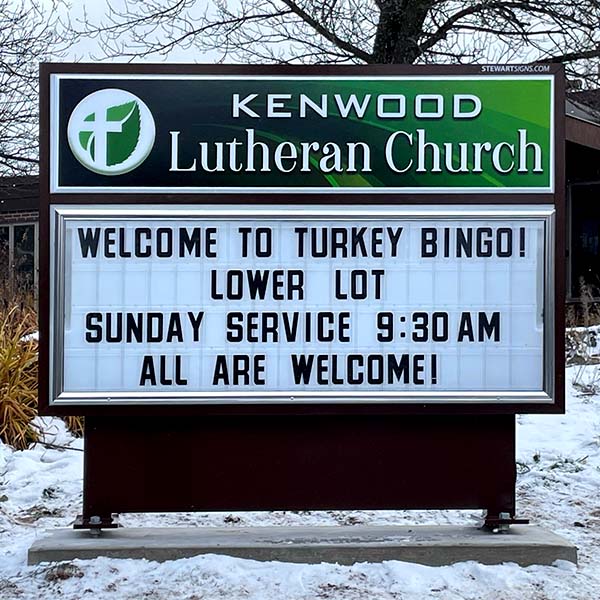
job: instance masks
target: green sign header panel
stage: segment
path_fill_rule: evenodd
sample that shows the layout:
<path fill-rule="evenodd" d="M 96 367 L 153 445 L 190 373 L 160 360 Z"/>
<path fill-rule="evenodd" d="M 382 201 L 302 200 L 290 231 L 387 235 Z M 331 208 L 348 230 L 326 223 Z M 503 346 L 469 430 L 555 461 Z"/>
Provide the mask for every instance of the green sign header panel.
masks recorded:
<path fill-rule="evenodd" d="M 304 192 L 491 193 L 554 193 L 554 75 L 387 75 L 383 76 L 154 74 L 55 73 L 51 75 L 50 193 L 231 192 L 268 193 L 283 191 Z"/>

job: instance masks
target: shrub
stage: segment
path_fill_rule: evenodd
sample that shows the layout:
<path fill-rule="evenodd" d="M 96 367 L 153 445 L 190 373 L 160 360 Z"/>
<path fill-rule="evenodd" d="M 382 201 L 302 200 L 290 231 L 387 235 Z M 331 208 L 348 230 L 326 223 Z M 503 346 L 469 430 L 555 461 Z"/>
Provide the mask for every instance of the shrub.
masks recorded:
<path fill-rule="evenodd" d="M 38 343 L 36 334 L 38 326 L 33 294 L 22 292 L 13 296 L 13 300 L 0 300 L 0 440 L 18 449 L 23 449 L 40 440 L 42 432 L 34 420 L 38 413 Z M 69 431 L 79 438 L 83 432 L 83 418 L 70 416 L 63 418 Z"/>
<path fill-rule="evenodd" d="M 567 310 L 567 326 L 565 339 L 566 351 L 566 366 L 574 366 L 573 385 L 584 395 L 594 395 L 600 392 L 600 305 L 597 300 L 598 288 L 580 281 L 580 298 L 577 304 L 569 306 Z"/>
<path fill-rule="evenodd" d="M 5 302 L 0 311 L 0 439 L 18 449 L 23 449 L 39 439 L 39 431 L 33 424 L 33 420 L 37 415 L 37 365 L 38 361 L 37 340 L 32 334 L 37 330 L 37 317 L 34 309 L 24 303 L 16 304 Z"/>
<path fill-rule="evenodd" d="M 566 328 L 565 347 L 567 365 L 587 365 L 600 363 L 600 306 L 595 295 L 597 289 L 581 280 L 579 284 L 580 293 L 578 303 L 567 306 L 566 317 L 567 330 Z"/>
<path fill-rule="evenodd" d="M 75 416 L 66 416 L 61 418 L 65 423 L 68 430 L 76 437 L 83 437 L 83 417 Z"/>

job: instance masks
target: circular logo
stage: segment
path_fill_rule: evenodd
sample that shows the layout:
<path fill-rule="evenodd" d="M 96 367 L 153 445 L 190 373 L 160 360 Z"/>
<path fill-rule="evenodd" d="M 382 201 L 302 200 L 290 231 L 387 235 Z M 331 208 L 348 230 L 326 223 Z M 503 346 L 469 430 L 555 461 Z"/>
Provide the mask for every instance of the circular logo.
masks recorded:
<path fill-rule="evenodd" d="M 79 102 L 71 114 L 67 129 L 68 142 L 72 152 L 79 162 L 89 170 L 102 175 L 117 175 L 129 172 L 139 166 L 148 156 L 153 146 L 155 137 L 155 125 L 153 117 L 145 103 L 132 93 L 118 89 L 106 89 L 92 93 Z"/>

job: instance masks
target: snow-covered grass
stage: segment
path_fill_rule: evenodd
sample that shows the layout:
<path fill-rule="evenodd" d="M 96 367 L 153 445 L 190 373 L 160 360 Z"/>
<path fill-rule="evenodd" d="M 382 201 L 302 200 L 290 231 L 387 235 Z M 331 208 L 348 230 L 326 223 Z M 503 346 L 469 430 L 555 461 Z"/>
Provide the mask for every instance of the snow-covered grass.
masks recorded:
<path fill-rule="evenodd" d="M 328 564 L 304 565 L 259 562 L 209 555 L 158 564 L 143 560 L 100 559 L 26 567 L 27 547 L 48 528 L 69 525 L 81 508 L 82 441 L 72 438 L 60 420 L 45 420 L 46 442 L 69 449 L 37 445 L 25 451 L 14 451 L 0 444 L 0 600 L 152 599 L 227 600 L 340 599 L 344 600 L 439 599 L 507 600 L 548 599 L 598 600 L 600 593 L 600 397 L 572 384 L 574 379 L 581 384 L 594 379 L 596 366 L 568 368 L 567 415 L 519 415 L 517 433 L 519 475 L 517 489 L 519 514 L 564 536 L 579 547 L 580 566 L 562 562 L 550 567 L 533 566 L 524 569 L 513 564 L 490 566 L 467 562 L 445 567 L 429 567 L 400 562 L 364 563 L 348 567 Z M 171 515 L 123 515 L 122 522 L 127 526 L 205 525 L 209 526 L 325 524 L 472 523 L 480 516 L 468 511 L 347 511 L 299 513 L 191 513 Z"/>

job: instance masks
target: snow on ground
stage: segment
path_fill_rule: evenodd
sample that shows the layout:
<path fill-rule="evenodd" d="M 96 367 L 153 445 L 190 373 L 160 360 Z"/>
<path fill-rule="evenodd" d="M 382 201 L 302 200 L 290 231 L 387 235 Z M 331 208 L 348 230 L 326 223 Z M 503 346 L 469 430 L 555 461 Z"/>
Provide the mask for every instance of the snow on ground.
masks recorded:
<path fill-rule="evenodd" d="M 598 600 L 600 594 L 600 397 L 584 385 L 596 377 L 595 367 L 573 367 L 568 370 L 568 407 L 566 415 L 519 415 L 517 431 L 518 487 L 518 514 L 561 534 L 579 547 L 580 567 L 562 561 L 551 567 L 538 566 L 523 568 L 511 563 L 489 567 L 469 561 L 446 567 L 429 567 L 401 562 L 363 563 L 348 567 L 328 564 L 301 565 L 273 562 L 267 563 L 210 555 L 159 564 L 143 560 L 101 559 L 26 567 L 26 549 L 48 528 L 70 525 L 81 507 L 82 441 L 71 438 L 59 420 L 44 419 L 48 442 L 68 449 L 38 445 L 20 453 L 0 444 L 0 600 L 78 600 L 82 599 L 147 600 L 234 600 L 333 599 L 404 600 L 439 599 L 508 600 L 549 599 Z M 480 517 L 471 511 L 326 511 L 306 513 L 192 513 L 164 515 L 124 515 L 122 521 L 125 526 L 199 525 L 204 526 L 344 524 L 473 523 Z"/>

